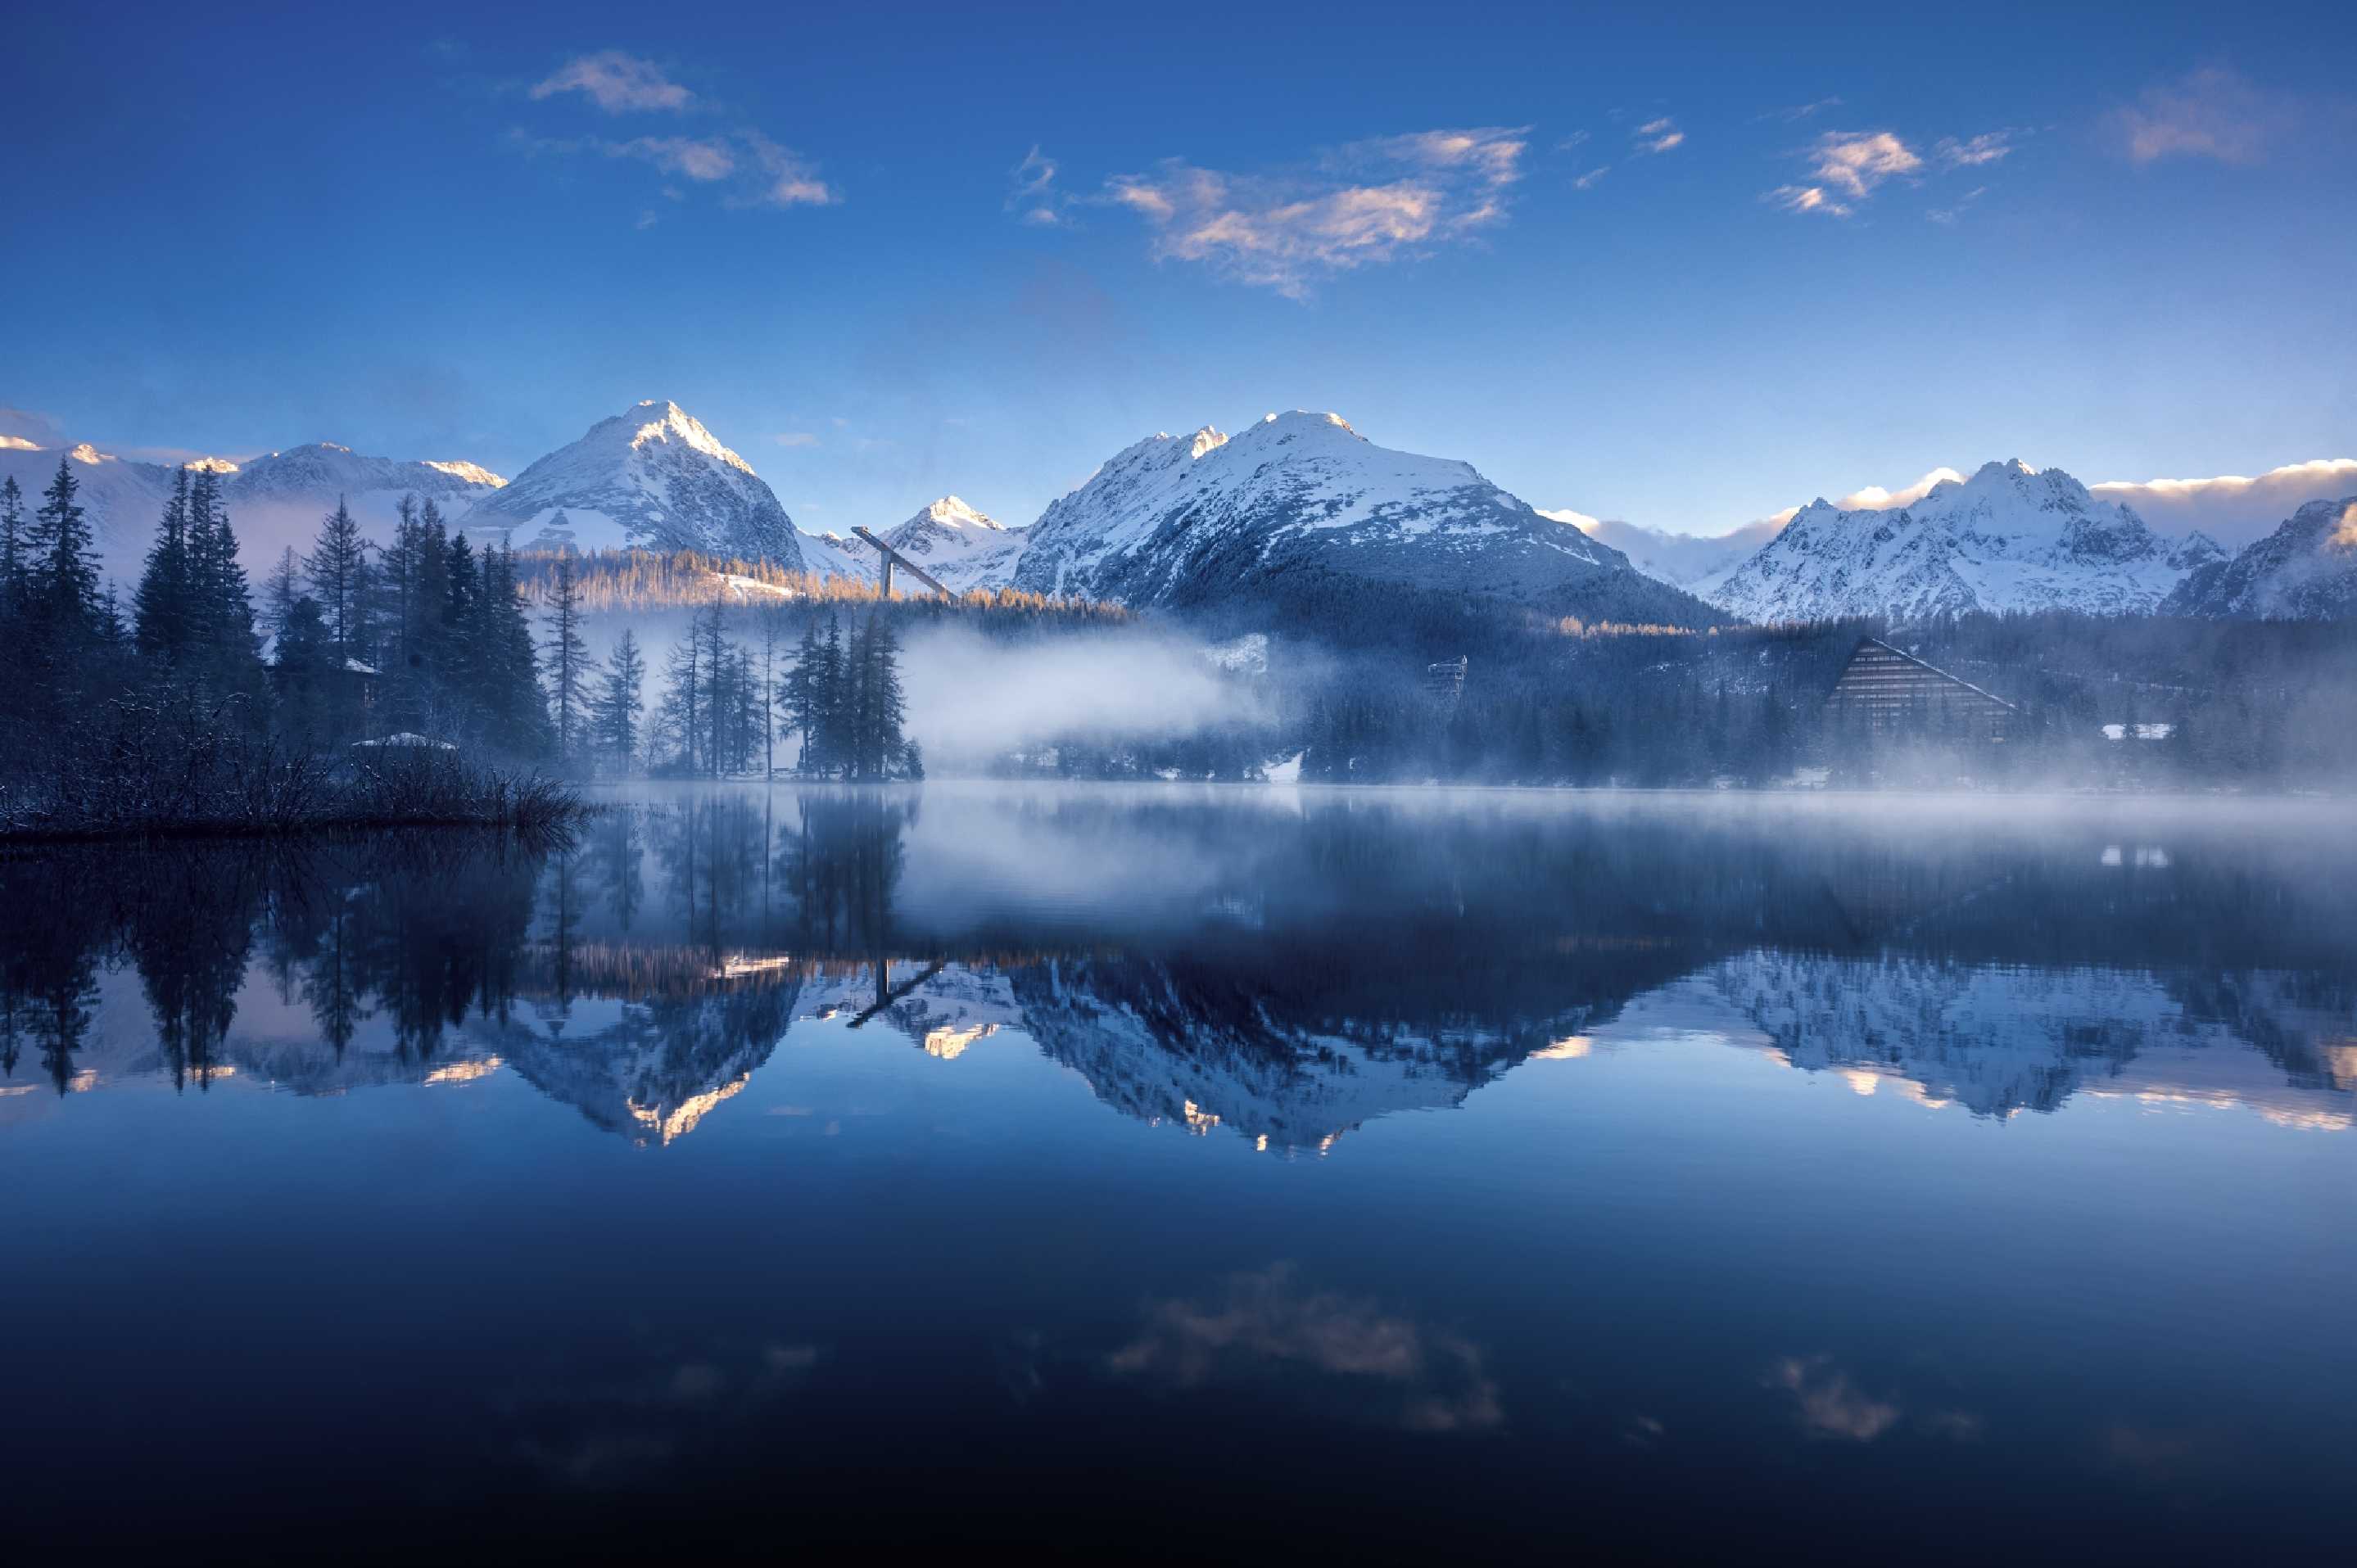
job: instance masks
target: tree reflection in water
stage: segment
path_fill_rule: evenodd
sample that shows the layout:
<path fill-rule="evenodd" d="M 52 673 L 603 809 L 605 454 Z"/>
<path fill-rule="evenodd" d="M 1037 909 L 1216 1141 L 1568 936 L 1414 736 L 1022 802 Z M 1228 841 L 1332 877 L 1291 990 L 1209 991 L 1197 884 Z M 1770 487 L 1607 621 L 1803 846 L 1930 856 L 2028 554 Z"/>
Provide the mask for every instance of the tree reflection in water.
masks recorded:
<path fill-rule="evenodd" d="M 798 1017 L 832 1016 L 895 1032 L 943 1057 L 1002 1028 L 1020 1032 L 1127 1114 L 1305 1149 L 1389 1110 L 1451 1105 L 1520 1063 L 1611 1029 L 1635 1002 L 1677 998 L 1798 1067 L 1903 1080 L 1914 1094 L 1986 1115 L 2054 1110 L 2085 1089 L 2136 1089 L 2165 1050 L 2258 1051 L 2305 1115 L 2345 1119 L 2357 1072 L 2350 869 L 2313 843 L 2185 840 L 2176 854 L 2122 854 L 2068 832 L 1864 831 L 1827 815 L 1763 822 L 1663 810 L 1435 809 L 1338 793 L 1280 813 L 1235 792 L 944 792 L 683 790 L 622 805 L 559 839 L 424 832 L 294 847 L 251 844 L 57 849 L 0 860 L 0 1074 L 33 1073 L 58 1090 L 149 1071 L 201 1090 L 237 1073 L 301 1092 L 468 1075 L 501 1063 L 600 1124 L 643 1142 L 669 1142 L 745 1084 Z M 91 1036 L 113 976 L 135 977 L 151 1028 L 92 1056 Z"/>

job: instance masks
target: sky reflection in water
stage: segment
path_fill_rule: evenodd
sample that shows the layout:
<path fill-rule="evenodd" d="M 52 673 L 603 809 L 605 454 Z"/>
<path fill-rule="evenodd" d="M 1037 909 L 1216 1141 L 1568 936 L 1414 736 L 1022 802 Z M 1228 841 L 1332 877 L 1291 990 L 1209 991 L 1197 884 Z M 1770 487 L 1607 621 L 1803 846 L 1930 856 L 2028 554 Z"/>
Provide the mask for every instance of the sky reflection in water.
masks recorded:
<path fill-rule="evenodd" d="M 15 1359 L 5 1473 L 53 1504 L 36 1540 L 398 1551 L 447 1531 L 528 1554 L 632 1539 L 716 1545 L 1034 1531 L 1175 1555 L 1216 1515 L 1224 1555 L 1316 1534 L 1372 1554 L 1808 1547 L 1833 1555 L 1969 1549 L 1998 1520 L 2062 1551 L 2330 1540 L 2357 1383 L 2350 1177 L 2357 1171 L 2357 858 L 2324 805 L 1808 801 L 933 787 L 920 795 L 658 790 L 552 849 L 451 836 L 287 850 L 56 851 L 6 861 L 0 1131 Z"/>

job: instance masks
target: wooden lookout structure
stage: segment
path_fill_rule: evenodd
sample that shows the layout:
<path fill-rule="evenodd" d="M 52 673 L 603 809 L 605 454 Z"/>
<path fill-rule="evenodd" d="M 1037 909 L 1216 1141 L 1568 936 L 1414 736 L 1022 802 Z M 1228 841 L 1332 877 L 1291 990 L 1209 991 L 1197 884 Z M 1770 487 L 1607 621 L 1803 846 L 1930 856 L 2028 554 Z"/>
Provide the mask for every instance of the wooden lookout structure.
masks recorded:
<path fill-rule="evenodd" d="M 865 526 L 855 526 L 854 532 L 861 539 L 877 550 L 881 556 L 880 585 L 883 595 L 888 597 L 893 591 L 896 564 L 947 600 L 958 596 L 938 580 Z"/>
<path fill-rule="evenodd" d="M 2003 743 L 2014 732 L 2021 717 L 2016 705 L 1870 637 L 1860 641 L 1826 699 L 1825 712 L 1830 720 L 1877 734 L 1932 734 Z"/>

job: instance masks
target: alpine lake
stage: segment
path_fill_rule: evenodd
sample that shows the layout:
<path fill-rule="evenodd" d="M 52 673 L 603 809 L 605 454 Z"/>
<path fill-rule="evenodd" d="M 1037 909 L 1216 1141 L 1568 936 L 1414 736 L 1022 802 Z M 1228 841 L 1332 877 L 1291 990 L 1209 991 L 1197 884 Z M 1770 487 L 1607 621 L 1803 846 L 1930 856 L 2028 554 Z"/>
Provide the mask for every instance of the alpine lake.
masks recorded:
<path fill-rule="evenodd" d="M 613 793 L 578 831 L 544 841 L 435 832 L 310 843 L 19 849 L 0 859 L 0 1336 L 13 1562 L 763 1560 L 943 1549 L 1092 1559 L 2319 1561 L 2345 1551 L 2357 1423 L 2357 843 L 2341 801 L 932 784 L 903 789 L 685 785 Z"/>

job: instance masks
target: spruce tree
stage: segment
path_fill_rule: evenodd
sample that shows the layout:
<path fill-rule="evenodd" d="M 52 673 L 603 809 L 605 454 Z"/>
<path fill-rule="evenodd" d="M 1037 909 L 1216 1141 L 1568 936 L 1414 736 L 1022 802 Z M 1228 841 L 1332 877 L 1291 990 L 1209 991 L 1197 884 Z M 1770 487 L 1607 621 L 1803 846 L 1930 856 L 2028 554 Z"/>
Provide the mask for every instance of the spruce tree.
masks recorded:
<path fill-rule="evenodd" d="M 51 628 L 94 636 L 99 617 L 98 573 L 85 510 L 75 499 L 80 489 L 69 459 L 61 458 L 55 478 L 44 492 L 44 500 L 28 532 L 27 570 L 32 600 Z"/>
<path fill-rule="evenodd" d="M 13 616 L 20 601 L 24 572 L 25 521 L 22 490 L 12 474 L 0 480 L 0 617 Z"/>
<path fill-rule="evenodd" d="M 291 545 L 285 547 L 264 583 L 263 618 L 271 638 L 284 639 L 297 599 L 302 596 L 300 566 L 296 553 Z"/>
<path fill-rule="evenodd" d="M 818 696 L 822 657 L 814 617 L 805 620 L 792 667 L 787 678 L 784 702 L 786 720 L 800 740 L 796 771 L 807 773 L 814 768 L 817 760 L 813 735 L 819 705 Z"/>
<path fill-rule="evenodd" d="M 556 754 L 560 765 L 572 765 L 582 744 L 587 715 L 587 649 L 580 634 L 579 596 L 571 555 L 561 553 L 555 564 L 546 624 L 545 665 L 551 682 L 550 693 L 554 712 Z"/>
<path fill-rule="evenodd" d="M 199 469 L 192 486 L 187 517 L 189 601 L 189 639 L 200 674 L 217 694 L 242 697 L 258 708 L 264 689 L 256 644 L 254 617 L 247 575 L 238 558 L 238 544 L 231 520 L 220 500 L 217 476 L 210 470 Z"/>
<path fill-rule="evenodd" d="M 168 497 L 135 596 L 135 642 L 141 655 L 174 669 L 182 663 L 189 649 L 194 609 L 188 543 L 189 473 L 185 467 L 176 471 L 173 490 Z"/>
<path fill-rule="evenodd" d="M 841 766 L 845 729 L 849 717 L 850 695 L 846 689 L 845 652 L 838 618 L 830 612 L 825 636 L 819 649 L 817 671 L 813 681 L 813 742 L 817 755 L 815 771 L 829 777 Z"/>
<path fill-rule="evenodd" d="M 338 661 L 365 660 L 364 599 L 367 589 L 366 545 L 359 525 L 340 495 L 337 508 L 324 518 L 318 537 L 305 564 L 307 582 L 324 614 Z"/>
<path fill-rule="evenodd" d="M 616 763 L 621 772 L 628 774 L 638 746 L 638 719 L 642 709 L 641 688 L 645 669 L 644 660 L 632 632 L 626 628 L 608 657 L 595 702 L 594 720 L 598 748 Z"/>

